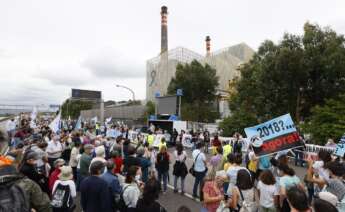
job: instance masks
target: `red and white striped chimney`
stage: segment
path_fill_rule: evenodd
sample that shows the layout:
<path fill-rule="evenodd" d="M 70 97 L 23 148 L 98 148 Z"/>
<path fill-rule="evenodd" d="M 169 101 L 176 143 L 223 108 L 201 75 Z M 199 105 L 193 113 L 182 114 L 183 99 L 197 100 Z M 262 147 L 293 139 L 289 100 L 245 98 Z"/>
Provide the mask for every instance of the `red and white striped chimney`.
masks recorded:
<path fill-rule="evenodd" d="M 206 44 L 206 56 L 210 56 L 211 54 L 211 41 L 210 36 L 206 36 L 206 40 L 205 38 Z"/>

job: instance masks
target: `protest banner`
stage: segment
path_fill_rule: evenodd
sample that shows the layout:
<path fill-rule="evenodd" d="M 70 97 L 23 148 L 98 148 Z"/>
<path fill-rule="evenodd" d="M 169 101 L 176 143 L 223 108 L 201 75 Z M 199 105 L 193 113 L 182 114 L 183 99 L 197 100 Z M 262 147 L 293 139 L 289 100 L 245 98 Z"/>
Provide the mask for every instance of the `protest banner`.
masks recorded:
<path fill-rule="evenodd" d="M 245 132 L 251 143 L 254 151 L 257 156 L 262 156 L 272 154 L 281 151 L 295 148 L 303 146 L 303 144 L 291 118 L 290 114 L 286 114 L 261 124 L 251 127 L 245 128 Z"/>
<path fill-rule="evenodd" d="M 82 127 L 81 122 L 81 117 L 80 115 L 75 126 L 76 131 L 77 130 L 81 129 L 81 125 Z"/>

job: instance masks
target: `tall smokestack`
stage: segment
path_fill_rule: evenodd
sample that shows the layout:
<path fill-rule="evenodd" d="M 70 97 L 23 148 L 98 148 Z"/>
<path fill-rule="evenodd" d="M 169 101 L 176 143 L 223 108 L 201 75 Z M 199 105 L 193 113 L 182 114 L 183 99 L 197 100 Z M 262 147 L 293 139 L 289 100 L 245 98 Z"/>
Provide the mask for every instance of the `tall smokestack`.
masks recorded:
<path fill-rule="evenodd" d="M 162 6 L 161 9 L 161 54 L 165 53 L 164 52 L 168 51 L 168 33 L 167 24 L 168 8 L 166 6 Z"/>
<path fill-rule="evenodd" d="M 211 41 L 210 36 L 206 36 L 206 40 L 205 38 L 206 44 L 206 56 L 210 56 L 211 54 Z"/>

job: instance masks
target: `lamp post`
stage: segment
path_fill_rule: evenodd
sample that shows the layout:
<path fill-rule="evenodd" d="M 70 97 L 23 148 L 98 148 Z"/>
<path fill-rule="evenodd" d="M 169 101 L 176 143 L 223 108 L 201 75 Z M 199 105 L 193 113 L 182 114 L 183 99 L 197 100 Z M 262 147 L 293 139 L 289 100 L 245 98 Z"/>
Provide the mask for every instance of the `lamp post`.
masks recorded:
<path fill-rule="evenodd" d="M 135 94 L 133 90 L 125 86 L 116 84 L 116 87 L 120 87 L 128 90 L 132 93 L 133 104 L 135 101 Z"/>

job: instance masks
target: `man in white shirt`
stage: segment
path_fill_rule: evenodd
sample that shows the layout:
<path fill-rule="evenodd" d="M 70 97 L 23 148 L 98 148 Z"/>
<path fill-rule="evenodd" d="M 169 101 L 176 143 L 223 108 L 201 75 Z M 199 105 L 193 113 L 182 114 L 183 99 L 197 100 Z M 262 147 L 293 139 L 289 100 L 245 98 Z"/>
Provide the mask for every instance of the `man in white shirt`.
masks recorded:
<path fill-rule="evenodd" d="M 195 178 L 193 190 L 193 197 L 196 198 L 197 198 L 197 196 L 198 188 L 200 184 L 205 176 L 207 171 L 206 157 L 204 153 L 202 151 L 202 145 L 200 142 L 196 144 L 196 148 L 193 152 L 192 154 L 194 162 L 194 168 Z"/>
<path fill-rule="evenodd" d="M 59 142 L 59 136 L 54 136 L 52 140 L 48 144 L 46 151 L 48 155 L 48 161 L 51 167 L 54 167 L 54 161 L 60 158 L 64 148 L 63 144 Z"/>

